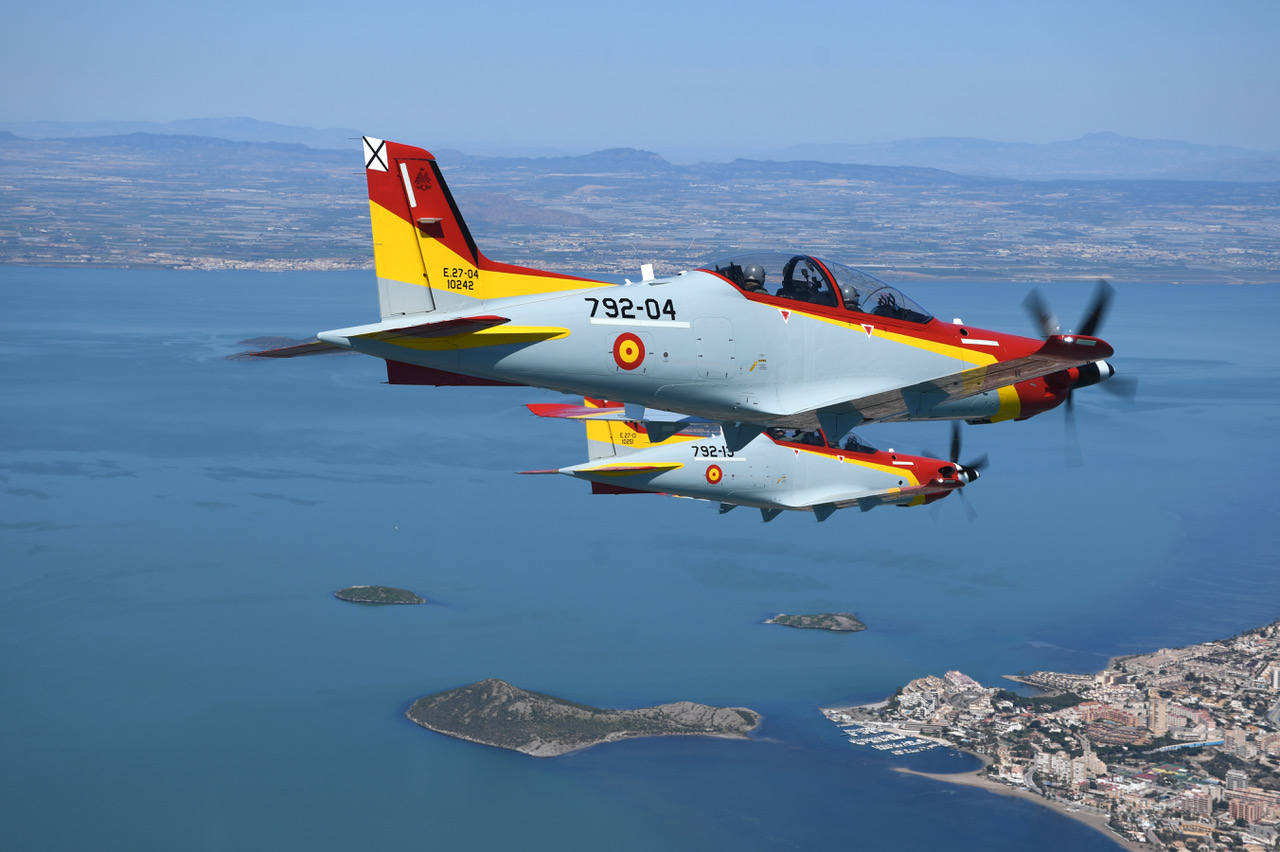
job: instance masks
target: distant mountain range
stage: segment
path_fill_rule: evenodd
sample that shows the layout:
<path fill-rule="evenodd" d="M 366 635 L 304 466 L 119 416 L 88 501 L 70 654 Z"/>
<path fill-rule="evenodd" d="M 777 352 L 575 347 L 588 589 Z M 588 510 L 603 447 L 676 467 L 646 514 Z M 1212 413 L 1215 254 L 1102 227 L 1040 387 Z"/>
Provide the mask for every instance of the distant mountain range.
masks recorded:
<path fill-rule="evenodd" d="M 784 162 L 804 161 L 839 164 L 931 168 L 962 175 L 1029 180 L 1086 179 L 1141 179 L 1258 182 L 1280 181 L 1280 154 L 1227 146 L 1201 145 L 1177 141 L 1143 139 L 1096 132 L 1071 141 L 1043 144 L 999 142 L 972 138 L 926 138 L 874 144 L 812 143 L 749 152 L 751 159 Z M 303 128 L 241 117 L 157 122 L 102 121 L 88 122 L 0 122 L 0 139 L 5 130 L 25 139 L 65 139 L 150 134 L 204 137 L 242 142 L 301 144 L 315 149 L 344 150 L 353 148 L 360 131 L 347 128 Z M 559 160 L 583 166 L 584 157 L 614 164 L 623 159 L 651 169 L 669 165 L 671 158 L 627 147 L 577 156 L 525 157 L 530 148 L 515 140 L 509 149 L 468 152 L 506 158 L 515 157 L 546 164 Z M 406 143 L 423 145 L 439 154 L 439 139 L 403 139 Z M 725 162 L 733 155 L 704 151 L 699 153 L 704 161 Z M 689 163 L 690 154 L 673 159 Z"/>
<path fill-rule="evenodd" d="M 31 139 L 61 139 L 131 135 L 138 133 L 208 137 L 233 141 L 295 143 L 321 149 L 344 149 L 358 146 L 360 131 L 344 128 L 319 129 L 290 126 L 243 117 L 192 119 L 167 122 L 119 121 L 66 122 L 56 121 L 30 122 L 9 122 L 0 120 L 0 130 L 7 130 L 20 137 Z"/>
<path fill-rule="evenodd" d="M 1132 138 L 1110 133 L 1093 133 L 1072 141 L 1045 144 L 1009 143 L 969 138 L 922 138 L 879 144 L 808 144 L 792 146 L 776 153 L 778 159 L 938 168 L 960 174 L 1027 179 L 1158 179 L 1236 181 L 1280 181 L 1280 155 L 1227 146 L 1208 146 L 1176 141 Z"/>
<path fill-rule="evenodd" d="M 909 280 L 1052 282 L 1106 277 L 1124 281 L 1270 283 L 1280 280 L 1280 239 L 1272 226 L 1280 212 L 1280 181 L 1025 179 L 961 174 L 932 167 L 760 159 L 680 164 L 635 148 L 609 149 L 579 156 L 503 157 L 464 154 L 432 146 L 477 240 L 501 260 L 571 273 L 632 275 L 647 262 L 669 271 L 750 247 L 800 246 Z M 319 149 L 294 141 L 240 141 L 193 135 L 144 133 L 32 140 L 0 128 L 0 264 L 217 269 L 352 269 L 369 265 L 369 205 L 358 144 Z"/>

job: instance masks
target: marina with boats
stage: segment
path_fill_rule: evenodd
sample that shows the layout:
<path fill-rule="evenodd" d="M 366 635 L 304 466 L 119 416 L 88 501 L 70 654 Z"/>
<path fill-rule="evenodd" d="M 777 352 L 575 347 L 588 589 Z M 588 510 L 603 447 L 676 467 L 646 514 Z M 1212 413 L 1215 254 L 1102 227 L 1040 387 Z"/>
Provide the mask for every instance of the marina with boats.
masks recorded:
<path fill-rule="evenodd" d="M 822 714 L 838 726 L 851 745 L 868 746 L 877 750 L 897 755 L 913 754 L 926 751 L 942 745 L 935 741 L 897 732 L 888 726 L 855 719 L 841 710 L 824 709 Z"/>

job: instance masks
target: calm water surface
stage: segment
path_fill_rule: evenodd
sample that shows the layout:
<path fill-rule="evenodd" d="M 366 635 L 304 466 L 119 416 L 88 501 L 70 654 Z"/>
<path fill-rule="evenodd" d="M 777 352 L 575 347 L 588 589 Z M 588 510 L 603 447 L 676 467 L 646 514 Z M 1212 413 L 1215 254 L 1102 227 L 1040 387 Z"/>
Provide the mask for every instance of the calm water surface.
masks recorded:
<path fill-rule="evenodd" d="M 1115 849 L 1105 837 L 1030 803 L 897 774 L 893 766 L 953 772 L 977 766 L 973 758 L 940 750 L 902 758 L 846 746 L 817 705 L 881 699 L 908 679 L 958 668 L 992 686 L 1002 674 L 1045 668 L 1093 672 L 1110 656 L 1221 637 L 1280 618 L 1280 565 L 1275 538 L 1280 502 L 1269 482 L 1280 424 L 1280 288 L 1124 287 L 1103 335 L 1117 347 L 1116 367 L 1140 378 L 1139 399 L 1130 406 L 1093 387 L 1076 396 L 1084 467 L 1065 465 L 1063 415 L 965 430 L 965 457 L 989 452 L 993 464 L 967 495 L 979 515 L 971 524 L 955 497 L 932 509 L 839 512 L 824 524 L 790 513 L 765 526 L 756 513 L 658 497 L 592 497 L 582 482 L 512 473 L 573 463 L 584 457 L 579 427 L 532 418 L 522 403 L 562 398 L 530 389 L 437 389 L 385 386 L 382 361 L 351 355 L 257 363 L 225 360 L 247 337 L 295 335 L 377 319 L 372 274 L 181 273 L 0 268 L 0 699 L 0 847 L 61 849 L 475 848 L 752 849 L 865 848 L 1011 850 Z M 768 717 L 753 742 L 686 739 L 630 741 L 547 761 L 448 739 L 414 727 L 402 714 L 415 697 L 489 677 L 591 704 L 630 707 L 683 699 L 756 708 Z M 1017 286 L 915 285 L 907 289 L 936 314 L 1011 332 L 1028 329 Z M 761 625 L 777 611 L 855 610 L 871 629 L 844 637 Z M 407 587 L 433 600 L 426 607 L 370 608 L 336 602 L 333 590 L 362 582 Z M 945 424 L 868 427 L 873 442 L 910 451 L 947 447 Z M 1085 309 L 1090 287 L 1063 286 L 1047 290 L 1066 326 Z"/>

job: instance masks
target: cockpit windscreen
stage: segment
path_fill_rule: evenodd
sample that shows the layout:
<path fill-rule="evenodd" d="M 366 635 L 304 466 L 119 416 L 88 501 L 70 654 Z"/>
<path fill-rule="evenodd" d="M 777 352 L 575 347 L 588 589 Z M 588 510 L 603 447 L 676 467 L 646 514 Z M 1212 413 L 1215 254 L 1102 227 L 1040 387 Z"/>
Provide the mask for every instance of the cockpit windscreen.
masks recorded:
<path fill-rule="evenodd" d="M 796 255 L 780 252 L 755 252 L 722 259 L 706 264 L 699 268 L 723 276 L 744 292 L 827 307 L 840 307 L 848 311 L 922 324 L 933 320 L 931 314 L 896 288 L 866 273 L 848 266 L 808 255 Z"/>

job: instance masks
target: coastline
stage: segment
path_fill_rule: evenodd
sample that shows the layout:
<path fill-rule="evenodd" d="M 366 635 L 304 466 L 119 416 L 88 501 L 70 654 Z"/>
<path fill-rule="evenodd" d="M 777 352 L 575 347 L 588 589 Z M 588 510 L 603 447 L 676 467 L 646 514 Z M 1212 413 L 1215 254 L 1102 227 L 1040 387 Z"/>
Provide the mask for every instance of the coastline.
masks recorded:
<path fill-rule="evenodd" d="M 985 771 L 992 761 L 989 756 L 961 748 L 941 737 L 910 731 L 911 736 L 935 742 L 942 746 L 977 758 L 982 764 L 978 770 L 972 772 L 952 773 L 928 773 L 901 766 L 892 767 L 893 771 L 955 785 L 976 787 L 995 794 L 1025 799 L 1079 822 L 1103 834 L 1129 852 L 1150 852 L 1154 847 L 1148 843 L 1138 843 L 1111 830 L 1107 816 L 1054 799 L 1047 798 L 1022 788 L 1018 788 L 989 778 L 985 775 Z M 862 705 L 846 705 L 820 708 L 824 713 L 828 711 L 857 711 L 872 712 L 884 706 L 888 701 L 881 701 Z M 898 730 L 897 726 L 883 723 L 876 723 L 887 730 Z"/>
<path fill-rule="evenodd" d="M 1068 804 L 990 779 L 983 774 L 991 761 L 987 756 L 959 749 L 955 749 L 978 758 L 983 763 L 982 768 L 973 772 L 947 774 L 922 772 L 905 767 L 893 767 L 893 771 L 925 778 L 945 783 L 981 788 L 995 794 L 1020 798 L 1050 809 L 1090 827 L 1103 834 L 1123 848 L 1132 852 L 1150 852 L 1154 847 L 1147 843 L 1139 843 L 1119 835 L 1110 829 L 1107 816 L 1077 807 L 1073 812 Z"/>

